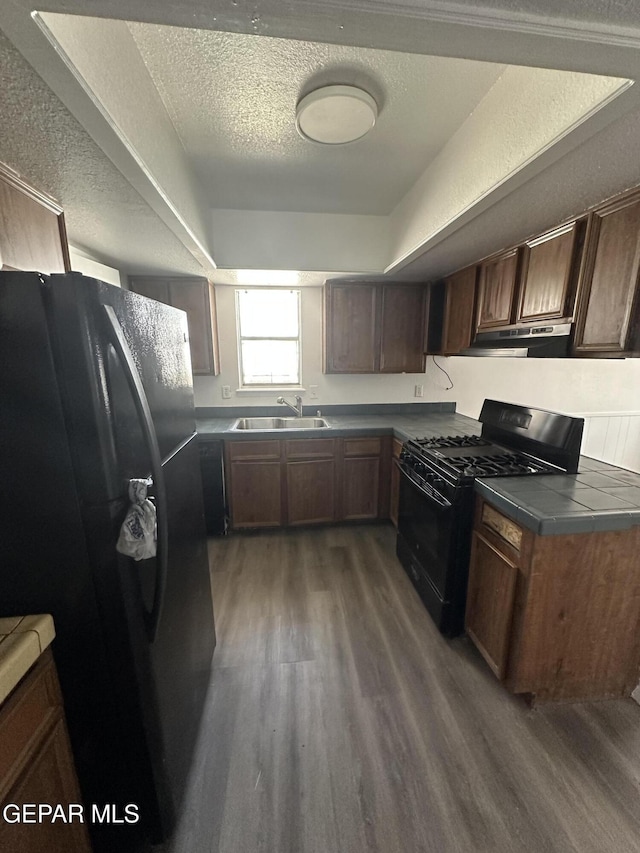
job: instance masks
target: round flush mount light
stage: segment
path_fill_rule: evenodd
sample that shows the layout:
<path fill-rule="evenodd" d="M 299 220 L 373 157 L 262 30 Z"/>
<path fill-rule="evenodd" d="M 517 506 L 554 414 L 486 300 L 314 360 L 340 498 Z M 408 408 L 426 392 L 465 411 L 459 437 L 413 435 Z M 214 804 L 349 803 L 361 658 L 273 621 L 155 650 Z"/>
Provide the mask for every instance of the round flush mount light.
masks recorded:
<path fill-rule="evenodd" d="M 344 85 L 331 85 L 313 91 L 300 100 L 296 109 L 296 126 L 301 135 L 308 140 L 328 145 L 350 143 L 365 136 L 374 126 L 377 116 L 377 105 L 373 97 L 363 90 L 356 87 Z"/>

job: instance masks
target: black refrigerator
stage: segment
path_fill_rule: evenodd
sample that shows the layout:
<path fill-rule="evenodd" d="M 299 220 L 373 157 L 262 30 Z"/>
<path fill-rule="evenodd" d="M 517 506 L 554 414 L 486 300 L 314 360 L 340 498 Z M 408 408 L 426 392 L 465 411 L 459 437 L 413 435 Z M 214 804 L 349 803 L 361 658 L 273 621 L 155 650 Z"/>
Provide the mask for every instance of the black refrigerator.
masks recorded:
<path fill-rule="evenodd" d="M 111 814 L 123 818 L 126 804 L 136 804 L 141 818 L 136 824 L 89 825 L 96 851 L 142 850 L 170 835 L 184 790 L 209 680 L 215 635 L 194 410 L 186 314 L 163 304 L 76 273 L 49 276 L 22 272 L 0 272 L 0 616 L 47 612 L 53 615 L 57 634 L 53 648 L 61 683 L 76 766 L 86 806 L 112 804 Z M 116 552 L 115 544 L 128 507 L 128 480 L 148 477 L 157 513 L 157 556 L 137 562 Z"/>

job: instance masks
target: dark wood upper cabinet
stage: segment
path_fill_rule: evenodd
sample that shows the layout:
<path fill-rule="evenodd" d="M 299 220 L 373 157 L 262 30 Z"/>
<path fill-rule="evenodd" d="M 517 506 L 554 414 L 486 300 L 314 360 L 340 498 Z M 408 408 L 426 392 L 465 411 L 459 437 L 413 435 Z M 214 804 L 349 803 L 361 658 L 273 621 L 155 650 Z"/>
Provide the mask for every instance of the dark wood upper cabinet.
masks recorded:
<path fill-rule="evenodd" d="M 425 285 L 414 285 L 350 282 L 329 283 L 325 286 L 324 323 L 324 353 L 325 373 L 380 373 L 424 372 L 425 363 L 424 353 L 426 289 Z"/>
<path fill-rule="evenodd" d="M 378 285 L 374 284 L 360 283 L 330 283 L 325 286 L 325 373 L 376 373 L 379 345 L 379 330 L 377 320 Z"/>
<path fill-rule="evenodd" d="M 442 281 L 431 285 L 429 292 L 427 353 L 435 355 L 455 355 L 470 346 L 474 335 L 475 327 L 476 286 L 478 267 L 473 265 L 451 275 Z"/>
<path fill-rule="evenodd" d="M 578 290 L 578 307 L 573 352 L 579 356 L 620 357 L 640 354 L 640 192 L 636 191 L 595 211 L 589 217 Z"/>
<path fill-rule="evenodd" d="M 61 273 L 71 269 L 62 208 L 52 199 L 31 186 L 10 169 L 0 164 L 0 269 L 9 270 L 37 271 L 44 273 Z"/>
<path fill-rule="evenodd" d="M 381 331 L 380 354 L 380 371 L 386 373 L 416 373 L 423 372 L 425 368 L 425 302 L 426 290 L 424 285 L 381 285 Z"/>
<path fill-rule="evenodd" d="M 215 294 L 212 284 L 203 278 L 180 277 L 172 278 L 150 277 L 130 277 L 129 284 L 132 291 L 185 311 L 187 315 L 192 366 L 192 373 L 200 375 L 218 375 L 220 369 Z"/>
<path fill-rule="evenodd" d="M 518 276 L 519 248 L 514 248 L 485 260 L 480 264 L 478 302 L 477 331 L 486 331 L 511 324 L 514 319 L 514 308 Z"/>
<path fill-rule="evenodd" d="M 573 222 L 556 229 L 527 242 L 523 248 L 522 260 L 521 284 L 515 321 L 526 323 L 541 320 L 561 319 L 572 316 L 574 292 L 575 249 L 578 244 L 578 222 Z"/>

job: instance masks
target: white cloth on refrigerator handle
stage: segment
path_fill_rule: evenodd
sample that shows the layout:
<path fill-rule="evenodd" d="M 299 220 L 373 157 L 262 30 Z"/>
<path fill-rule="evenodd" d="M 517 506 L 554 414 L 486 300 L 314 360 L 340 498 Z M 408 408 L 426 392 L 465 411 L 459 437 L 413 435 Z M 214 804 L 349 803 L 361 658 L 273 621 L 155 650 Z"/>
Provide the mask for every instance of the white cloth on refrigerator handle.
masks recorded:
<path fill-rule="evenodd" d="M 147 497 L 148 486 L 152 484 L 152 479 L 130 479 L 128 493 L 131 504 L 128 510 L 120 531 L 116 546 L 118 552 L 131 557 L 137 561 L 150 558 L 156 555 L 157 526 L 156 515 L 156 508 L 151 499 Z"/>

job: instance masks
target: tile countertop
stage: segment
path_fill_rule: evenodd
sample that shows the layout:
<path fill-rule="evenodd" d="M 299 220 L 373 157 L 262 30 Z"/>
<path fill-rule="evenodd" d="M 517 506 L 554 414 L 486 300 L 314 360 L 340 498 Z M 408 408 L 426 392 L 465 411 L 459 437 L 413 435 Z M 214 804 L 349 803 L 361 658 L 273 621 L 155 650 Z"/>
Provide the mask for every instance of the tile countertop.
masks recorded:
<path fill-rule="evenodd" d="M 8 617 L 0 618 L 0 703 L 2 703 L 54 639 L 55 631 L 52 616 L 44 614 L 19 617 Z"/>
<path fill-rule="evenodd" d="M 625 530 L 640 524 L 640 474 L 625 470 L 608 463 L 581 456 L 578 474 L 522 477 L 490 478 L 475 481 L 475 491 L 509 517 L 540 535 L 583 533 L 619 530 Z"/>

